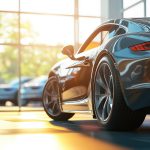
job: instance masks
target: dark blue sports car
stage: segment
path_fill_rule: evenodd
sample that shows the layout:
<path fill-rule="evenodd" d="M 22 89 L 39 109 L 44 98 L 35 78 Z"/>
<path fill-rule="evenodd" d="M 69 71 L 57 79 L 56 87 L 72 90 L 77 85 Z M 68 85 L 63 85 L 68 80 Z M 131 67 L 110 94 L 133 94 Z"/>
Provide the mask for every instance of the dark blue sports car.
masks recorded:
<path fill-rule="evenodd" d="M 77 112 L 88 112 L 92 114 L 94 119 L 95 117 L 106 130 L 132 130 L 138 128 L 144 121 L 146 114 L 150 113 L 150 18 L 138 18 L 134 19 L 121 19 L 111 20 L 101 25 L 92 33 L 81 47 L 76 52 L 71 44 L 63 48 L 62 53 L 70 57 L 58 63 L 50 70 L 49 77 L 43 93 L 43 105 L 48 116 L 55 120 L 67 120 L 73 116 Z"/>
<path fill-rule="evenodd" d="M 3 105 L 1 106 L 6 105 L 4 104 L 8 101 L 11 101 L 13 104 L 17 106 L 18 104 L 18 97 L 19 83 L 19 79 L 15 79 L 13 80 L 8 84 L 0 84 L 0 105 Z M 33 78 L 29 77 L 24 77 L 26 76 L 22 77 L 21 78 L 21 85 L 31 80 Z"/>

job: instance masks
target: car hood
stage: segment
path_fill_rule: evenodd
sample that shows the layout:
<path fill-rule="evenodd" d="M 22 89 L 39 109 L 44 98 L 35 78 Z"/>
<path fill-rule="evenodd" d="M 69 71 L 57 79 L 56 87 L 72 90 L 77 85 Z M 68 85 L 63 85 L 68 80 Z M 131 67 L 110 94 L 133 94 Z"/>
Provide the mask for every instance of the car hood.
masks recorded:
<path fill-rule="evenodd" d="M 19 89 L 17 87 L 9 85 L 10 84 L 0 84 L 0 89 Z"/>
<path fill-rule="evenodd" d="M 0 84 L 0 88 L 10 88 L 12 87 L 8 84 Z"/>

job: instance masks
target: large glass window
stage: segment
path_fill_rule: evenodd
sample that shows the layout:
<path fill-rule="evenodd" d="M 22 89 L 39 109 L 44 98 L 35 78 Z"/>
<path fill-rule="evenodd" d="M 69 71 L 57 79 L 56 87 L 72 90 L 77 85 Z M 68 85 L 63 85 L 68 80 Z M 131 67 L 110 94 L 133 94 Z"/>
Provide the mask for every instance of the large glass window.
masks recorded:
<path fill-rule="evenodd" d="M 35 78 L 44 75 L 48 75 L 50 69 L 53 65 L 64 57 L 61 53 L 61 49 L 66 45 L 70 44 L 78 47 L 82 44 L 93 31 L 96 27 L 100 25 L 101 21 L 100 14 L 100 0 L 29 0 L 0 0 L 0 65 L 0 83 L 8 83 L 15 79 L 21 79 L 21 77 L 28 77 Z M 17 94 L 14 98 L 19 98 Z"/>
<path fill-rule="evenodd" d="M 21 24 L 22 22 L 21 29 L 21 43 L 24 44 L 38 44 L 57 45 L 63 44 L 65 45 L 71 43 L 69 44 L 73 44 L 74 39 L 73 32 L 74 34 L 73 21 L 73 17 L 65 16 L 59 16 L 37 15 L 21 14 Z"/>
<path fill-rule="evenodd" d="M 43 75 L 47 75 L 51 67 L 57 62 L 62 59 L 62 55 L 60 55 L 60 52 L 63 47 L 62 45 L 57 45 L 57 47 L 53 46 L 49 47 L 47 46 L 43 47 L 45 46 L 23 46 L 21 50 L 22 55 L 22 59 L 21 66 L 22 70 L 21 71 L 23 76 L 30 76 L 35 77 Z"/>
<path fill-rule="evenodd" d="M 90 16 L 96 16 L 100 17 L 101 12 L 101 8 L 100 5 L 101 5 L 100 2 L 102 1 L 98 0 L 79 0 L 79 15 Z"/>
<path fill-rule="evenodd" d="M 18 16 L 17 14 L 9 13 L 0 13 L 0 43 L 11 43 L 15 44 L 18 43 L 18 39 L 19 41 L 18 36 Z"/>
<path fill-rule="evenodd" d="M 18 10 L 19 6 L 18 8 L 19 2 L 19 0 L 0 0 L 0 10 L 3 11 L 18 11 L 19 9 Z"/>
<path fill-rule="evenodd" d="M 150 17 L 150 0 L 147 0 L 146 3 L 146 11 L 147 17 Z"/>
<path fill-rule="evenodd" d="M 140 1 L 141 0 L 123 0 L 123 7 L 124 9 L 129 7 Z"/>
<path fill-rule="evenodd" d="M 80 17 L 79 20 L 79 41 L 80 45 L 83 44 L 90 34 L 99 26 L 101 22 L 100 19 L 96 18 L 92 18 Z"/>
<path fill-rule="evenodd" d="M 1 67 L 0 72 L 0 83 L 8 83 L 12 80 L 18 76 L 18 51 L 17 47 L 13 46 L 10 46 L 0 45 L 0 69 Z"/>
<path fill-rule="evenodd" d="M 33 12 L 42 13 L 59 14 L 65 14 L 69 15 L 69 14 L 73 15 L 74 13 L 74 0 L 29 0 L 31 1 L 25 0 L 20 0 L 21 2 L 21 11 L 26 12 Z"/>
<path fill-rule="evenodd" d="M 150 0 L 123 0 L 123 16 L 126 18 L 130 18 L 145 17 L 150 17 Z"/>
<path fill-rule="evenodd" d="M 131 8 L 126 10 L 125 12 L 124 10 L 124 17 L 127 18 L 133 18 L 140 17 L 144 17 L 144 3 L 142 2 L 138 4 L 133 7 L 131 7 Z"/>
<path fill-rule="evenodd" d="M 124 17 L 127 18 L 133 18 L 144 17 L 144 3 L 142 3 L 144 2 L 140 3 L 133 7 L 129 9 L 124 12 Z"/>

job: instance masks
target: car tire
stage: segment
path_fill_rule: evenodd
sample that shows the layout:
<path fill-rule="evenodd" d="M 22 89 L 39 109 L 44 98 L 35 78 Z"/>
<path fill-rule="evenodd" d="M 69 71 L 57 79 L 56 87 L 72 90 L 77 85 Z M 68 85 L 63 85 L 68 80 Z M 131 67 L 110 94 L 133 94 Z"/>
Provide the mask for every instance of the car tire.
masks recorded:
<path fill-rule="evenodd" d="M 29 102 L 29 101 L 25 99 L 21 99 L 20 102 L 21 100 L 21 106 L 27 106 Z"/>
<path fill-rule="evenodd" d="M 18 90 L 15 94 L 13 101 L 12 100 L 13 106 L 18 106 Z"/>
<path fill-rule="evenodd" d="M 15 95 L 15 97 L 13 101 L 12 102 L 14 106 L 19 106 L 18 101 L 18 92 L 20 91 L 17 91 Z M 27 100 L 21 99 L 20 100 L 20 105 L 23 106 L 27 106 L 28 102 Z"/>
<path fill-rule="evenodd" d="M 61 97 L 60 90 L 57 78 L 55 76 L 51 76 L 53 77 L 50 77 L 45 86 L 43 92 L 42 100 L 44 109 L 48 116 L 54 120 L 57 121 L 66 121 L 72 117 L 73 117 L 74 114 L 72 113 L 66 113 L 62 112 L 60 106 L 61 108 L 60 103 Z"/>
<path fill-rule="evenodd" d="M 143 122 L 145 118 L 146 114 L 143 112 L 139 110 L 140 111 L 134 111 L 129 108 L 126 104 L 122 93 L 118 74 L 117 76 L 117 71 L 113 62 L 108 56 L 104 56 L 99 62 L 99 63 L 96 70 L 94 82 L 94 108 L 96 116 L 98 120 L 102 126 L 103 127 L 108 130 L 113 130 L 124 131 L 137 129 Z"/>
<path fill-rule="evenodd" d="M 0 101 L 0 106 L 5 106 L 6 102 L 7 101 Z"/>

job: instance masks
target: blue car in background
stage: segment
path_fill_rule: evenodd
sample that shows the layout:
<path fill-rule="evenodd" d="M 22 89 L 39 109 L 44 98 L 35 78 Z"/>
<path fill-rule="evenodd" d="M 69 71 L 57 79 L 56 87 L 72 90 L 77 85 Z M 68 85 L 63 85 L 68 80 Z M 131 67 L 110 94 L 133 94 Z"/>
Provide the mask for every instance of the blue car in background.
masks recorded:
<path fill-rule="evenodd" d="M 41 101 L 42 99 L 42 95 L 44 87 L 48 78 L 46 77 L 48 76 L 42 76 L 38 77 L 24 84 L 21 88 L 21 104 L 22 106 L 26 106 L 29 102 L 34 101 Z"/>
<path fill-rule="evenodd" d="M 19 83 L 19 79 L 15 79 L 13 80 L 8 84 L 0 84 L 0 105 L 3 106 L 5 105 L 6 101 L 10 101 L 11 102 L 16 106 L 18 105 L 18 97 Z M 21 77 L 21 85 L 31 80 L 33 79 L 30 77 Z"/>

